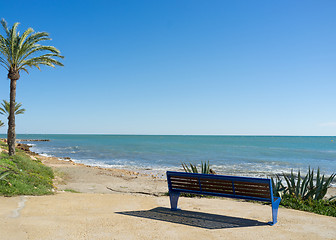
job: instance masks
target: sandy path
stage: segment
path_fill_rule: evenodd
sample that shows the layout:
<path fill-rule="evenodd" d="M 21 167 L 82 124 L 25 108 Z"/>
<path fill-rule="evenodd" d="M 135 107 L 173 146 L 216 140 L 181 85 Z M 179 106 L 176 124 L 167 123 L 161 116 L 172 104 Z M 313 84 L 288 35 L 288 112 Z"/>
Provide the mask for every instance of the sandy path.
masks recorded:
<path fill-rule="evenodd" d="M 169 204 L 168 197 L 159 197 L 129 194 L 116 194 L 58 193 L 52 196 L 33 197 L 29 196 L 25 197 L 25 205 L 20 211 L 19 217 L 13 215 L 23 197 L 8 198 L 0 197 L 0 238 L 14 240 L 36 239 L 55 240 L 129 239 L 261 239 L 335 239 L 336 233 L 336 218 L 329 217 L 281 208 L 279 212 L 279 222 L 274 226 L 265 225 L 271 218 L 271 206 L 221 199 L 214 199 L 180 198 L 180 206 L 184 211 L 171 213 L 168 208 Z"/>

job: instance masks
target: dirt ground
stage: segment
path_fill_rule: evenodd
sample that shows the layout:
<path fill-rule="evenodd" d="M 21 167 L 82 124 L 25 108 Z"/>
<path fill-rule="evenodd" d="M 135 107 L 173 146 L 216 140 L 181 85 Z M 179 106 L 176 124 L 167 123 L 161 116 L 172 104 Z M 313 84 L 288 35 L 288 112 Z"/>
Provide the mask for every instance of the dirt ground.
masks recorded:
<path fill-rule="evenodd" d="M 271 219 L 271 207 L 267 205 L 221 198 L 180 198 L 179 207 L 183 210 L 172 212 L 169 208 L 169 197 L 164 195 L 168 190 L 166 181 L 155 176 L 124 170 L 90 167 L 69 161 L 61 161 L 55 158 L 37 156 L 45 164 L 53 167 L 56 173 L 55 183 L 57 190 L 54 195 L 44 196 L 38 196 L 0 197 L 0 240 L 64 240 L 156 239 L 287 239 L 336 239 L 336 218 L 283 208 L 279 208 L 278 223 L 273 226 L 267 224 Z M 81 193 L 68 192 L 69 190 Z"/>

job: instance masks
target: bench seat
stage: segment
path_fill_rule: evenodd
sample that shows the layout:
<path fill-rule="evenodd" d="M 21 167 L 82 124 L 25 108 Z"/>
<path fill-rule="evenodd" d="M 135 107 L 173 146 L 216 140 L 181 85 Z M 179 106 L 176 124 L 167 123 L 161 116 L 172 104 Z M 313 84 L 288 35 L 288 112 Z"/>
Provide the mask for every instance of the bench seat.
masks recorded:
<path fill-rule="evenodd" d="M 246 177 L 230 176 L 221 175 L 203 174 L 179 172 L 167 171 L 167 179 L 169 191 L 171 210 L 178 210 L 177 206 L 179 197 L 181 192 L 202 195 L 207 195 L 250 200 L 257 201 L 270 202 L 272 206 L 272 222 L 268 223 L 273 226 L 277 221 L 278 208 L 282 198 L 273 196 L 272 185 L 271 179 Z"/>

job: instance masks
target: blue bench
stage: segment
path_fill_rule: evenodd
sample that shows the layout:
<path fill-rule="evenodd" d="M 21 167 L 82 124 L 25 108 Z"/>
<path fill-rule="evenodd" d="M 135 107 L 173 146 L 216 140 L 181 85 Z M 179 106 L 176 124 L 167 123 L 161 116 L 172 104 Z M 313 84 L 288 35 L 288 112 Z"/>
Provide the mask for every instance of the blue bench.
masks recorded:
<path fill-rule="evenodd" d="M 257 201 L 270 202 L 272 205 L 272 222 L 268 223 L 273 226 L 277 221 L 278 208 L 282 198 L 273 196 L 272 185 L 271 179 L 246 177 L 244 177 L 203 174 L 167 171 L 167 179 L 169 191 L 171 210 L 178 210 L 177 206 L 179 197 L 181 192 L 195 194 L 217 196 L 231 198 L 251 200 Z"/>

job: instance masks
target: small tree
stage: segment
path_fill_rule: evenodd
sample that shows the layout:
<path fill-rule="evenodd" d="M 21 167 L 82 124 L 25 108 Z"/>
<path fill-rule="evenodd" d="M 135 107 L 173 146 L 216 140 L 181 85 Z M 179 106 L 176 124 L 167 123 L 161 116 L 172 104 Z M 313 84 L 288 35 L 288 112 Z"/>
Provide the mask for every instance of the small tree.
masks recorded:
<path fill-rule="evenodd" d="M 28 73 L 27 67 L 35 67 L 39 69 L 41 65 L 55 67 L 55 65 L 62 66 L 64 65 L 54 58 L 63 58 L 58 49 L 52 46 L 47 46 L 40 44 L 43 41 L 50 40 L 48 32 L 36 32 L 31 28 L 29 28 L 20 35 L 20 34 L 17 30 L 19 23 L 14 23 L 12 27 L 8 28 L 6 21 L 2 18 L 1 23 L 5 32 L 5 37 L 0 34 L 0 63 L 8 72 L 7 76 L 10 80 L 10 108 L 8 120 L 8 131 L 7 135 L 9 155 L 11 156 L 15 154 L 15 142 L 16 138 L 15 127 L 15 109 L 16 87 L 16 82 L 20 77 L 20 71 L 22 70 Z"/>

